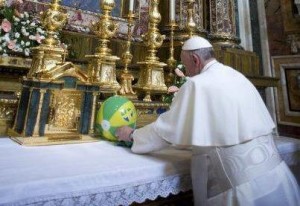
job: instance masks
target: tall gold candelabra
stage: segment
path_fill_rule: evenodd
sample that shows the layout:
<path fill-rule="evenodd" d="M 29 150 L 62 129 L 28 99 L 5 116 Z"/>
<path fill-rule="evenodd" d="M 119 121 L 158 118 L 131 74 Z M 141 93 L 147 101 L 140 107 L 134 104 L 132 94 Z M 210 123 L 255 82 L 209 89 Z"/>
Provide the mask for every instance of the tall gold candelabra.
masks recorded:
<path fill-rule="evenodd" d="M 138 82 L 135 86 L 141 93 L 145 93 L 145 98 L 144 96 L 143 101 L 151 102 L 151 94 L 161 94 L 167 92 L 167 88 L 165 84 L 163 68 L 167 65 L 163 62 L 159 62 L 159 58 L 156 56 L 157 50 L 162 44 L 165 36 L 160 34 L 158 29 L 158 25 L 161 20 L 161 16 L 158 9 L 159 0 L 150 0 L 149 14 L 149 18 L 148 31 L 143 37 L 144 43 L 148 49 L 148 53 L 146 58 L 144 62 L 138 62 L 139 65 L 141 65 L 141 69 L 140 76 Z"/>
<path fill-rule="evenodd" d="M 103 0 L 99 3 L 103 13 L 100 18 L 98 22 L 93 24 L 93 30 L 95 34 L 99 37 L 99 45 L 96 49 L 96 53 L 93 55 L 86 55 L 90 60 L 88 67 L 88 73 L 89 83 L 96 84 L 100 86 L 101 92 L 105 93 L 109 93 L 113 92 L 116 93 L 120 88 L 120 86 L 116 79 L 116 61 L 120 59 L 119 57 L 111 55 L 111 49 L 108 48 L 108 44 L 110 40 L 115 34 L 118 28 L 118 25 L 112 19 L 110 14 L 115 5 L 114 0 Z"/>
<path fill-rule="evenodd" d="M 128 66 L 131 62 L 133 57 L 130 51 L 132 35 L 132 31 L 131 30 L 134 22 L 135 16 L 131 10 L 128 15 L 124 18 L 127 18 L 128 24 L 127 40 L 125 46 L 125 51 L 122 56 L 122 61 L 124 64 L 124 69 L 121 74 L 120 76 L 121 82 L 121 88 L 118 93 L 129 98 L 130 99 L 136 99 L 136 93 L 133 91 L 132 86 L 132 82 L 134 79 L 133 75 L 132 75 L 128 69 Z"/>
<path fill-rule="evenodd" d="M 194 20 L 194 6 L 195 0 L 187 0 L 188 4 L 188 16 L 186 28 L 188 32 L 189 37 L 193 36 L 195 34 L 196 28 L 196 24 Z"/>
<path fill-rule="evenodd" d="M 167 59 L 167 63 L 169 68 L 169 73 L 167 74 L 166 81 L 167 86 L 171 86 L 173 83 L 174 78 L 174 74 L 173 72 L 176 66 L 176 60 L 174 58 L 174 31 L 177 26 L 175 21 L 171 21 L 169 26 L 170 28 L 170 55 L 168 61 Z"/>

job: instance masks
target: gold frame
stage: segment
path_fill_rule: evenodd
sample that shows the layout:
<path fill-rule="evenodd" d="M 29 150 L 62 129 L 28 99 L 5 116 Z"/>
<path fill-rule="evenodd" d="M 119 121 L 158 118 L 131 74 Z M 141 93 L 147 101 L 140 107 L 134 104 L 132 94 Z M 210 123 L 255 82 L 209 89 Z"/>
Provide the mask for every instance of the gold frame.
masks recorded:
<path fill-rule="evenodd" d="M 276 104 L 277 118 L 279 124 L 294 126 L 300 126 L 300 111 L 293 111 L 290 104 L 291 99 L 296 97 L 290 97 L 291 93 L 288 87 L 291 83 L 292 80 L 286 77 L 287 71 L 293 69 L 298 70 L 300 75 L 300 55 L 289 55 L 287 56 L 276 56 L 272 57 L 273 71 L 276 77 L 280 78 L 280 82 L 275 93 Z M 300 97 L 300 89 L 299 87 L 297 91 Z M 295 92 L 291 92 L 294 94 Z"/>

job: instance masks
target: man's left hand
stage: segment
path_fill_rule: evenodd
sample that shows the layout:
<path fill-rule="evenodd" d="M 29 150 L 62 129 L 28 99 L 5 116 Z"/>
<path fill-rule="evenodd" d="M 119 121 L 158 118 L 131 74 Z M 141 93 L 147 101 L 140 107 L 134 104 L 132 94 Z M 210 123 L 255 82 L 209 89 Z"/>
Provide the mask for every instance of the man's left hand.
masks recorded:
<path fill-rule="evenodd" d="M 115 133 L 115 134 L 119 141 L 123 141 L 130 142 L 132 141 L 131 137 L 130 137 L 132 133 L 135 130 L 128 126 L 124 126 L 119 128 L 118 128 Z"/>

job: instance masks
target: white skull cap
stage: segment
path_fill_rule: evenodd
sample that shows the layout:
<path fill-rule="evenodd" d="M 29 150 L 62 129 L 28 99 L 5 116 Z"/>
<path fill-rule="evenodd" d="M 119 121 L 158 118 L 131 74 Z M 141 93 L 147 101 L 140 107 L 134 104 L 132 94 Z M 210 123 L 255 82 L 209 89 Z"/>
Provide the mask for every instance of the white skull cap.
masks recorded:
<path fill-rule="evenodd" d="M 186 41 L 185 42 L 182 47 L 182 50 L 194 50 L 202 48 L 209 48 L 213 46 L 205 39 L 199 36 L 192 36 L 191 38 Z"/>

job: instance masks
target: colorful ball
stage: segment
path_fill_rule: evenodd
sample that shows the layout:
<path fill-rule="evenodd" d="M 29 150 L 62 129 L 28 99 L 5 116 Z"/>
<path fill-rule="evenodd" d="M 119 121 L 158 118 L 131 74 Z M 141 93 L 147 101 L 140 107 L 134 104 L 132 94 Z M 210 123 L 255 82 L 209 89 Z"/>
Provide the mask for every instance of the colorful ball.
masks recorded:
<path fill-rule="evenodd" d="M 118 140 L 115 134 L 116 129 L 122 126 L 128 126 L 134 128 L 136 127 L 137 113 L 134 105 L 131 101 L 124 97 L 118 96 L 112 96 L 103 102 L 97 114 L 95 129 L 97 134 L 98 133 L 103 137 L 111 141 L 116 141 Z"/>

